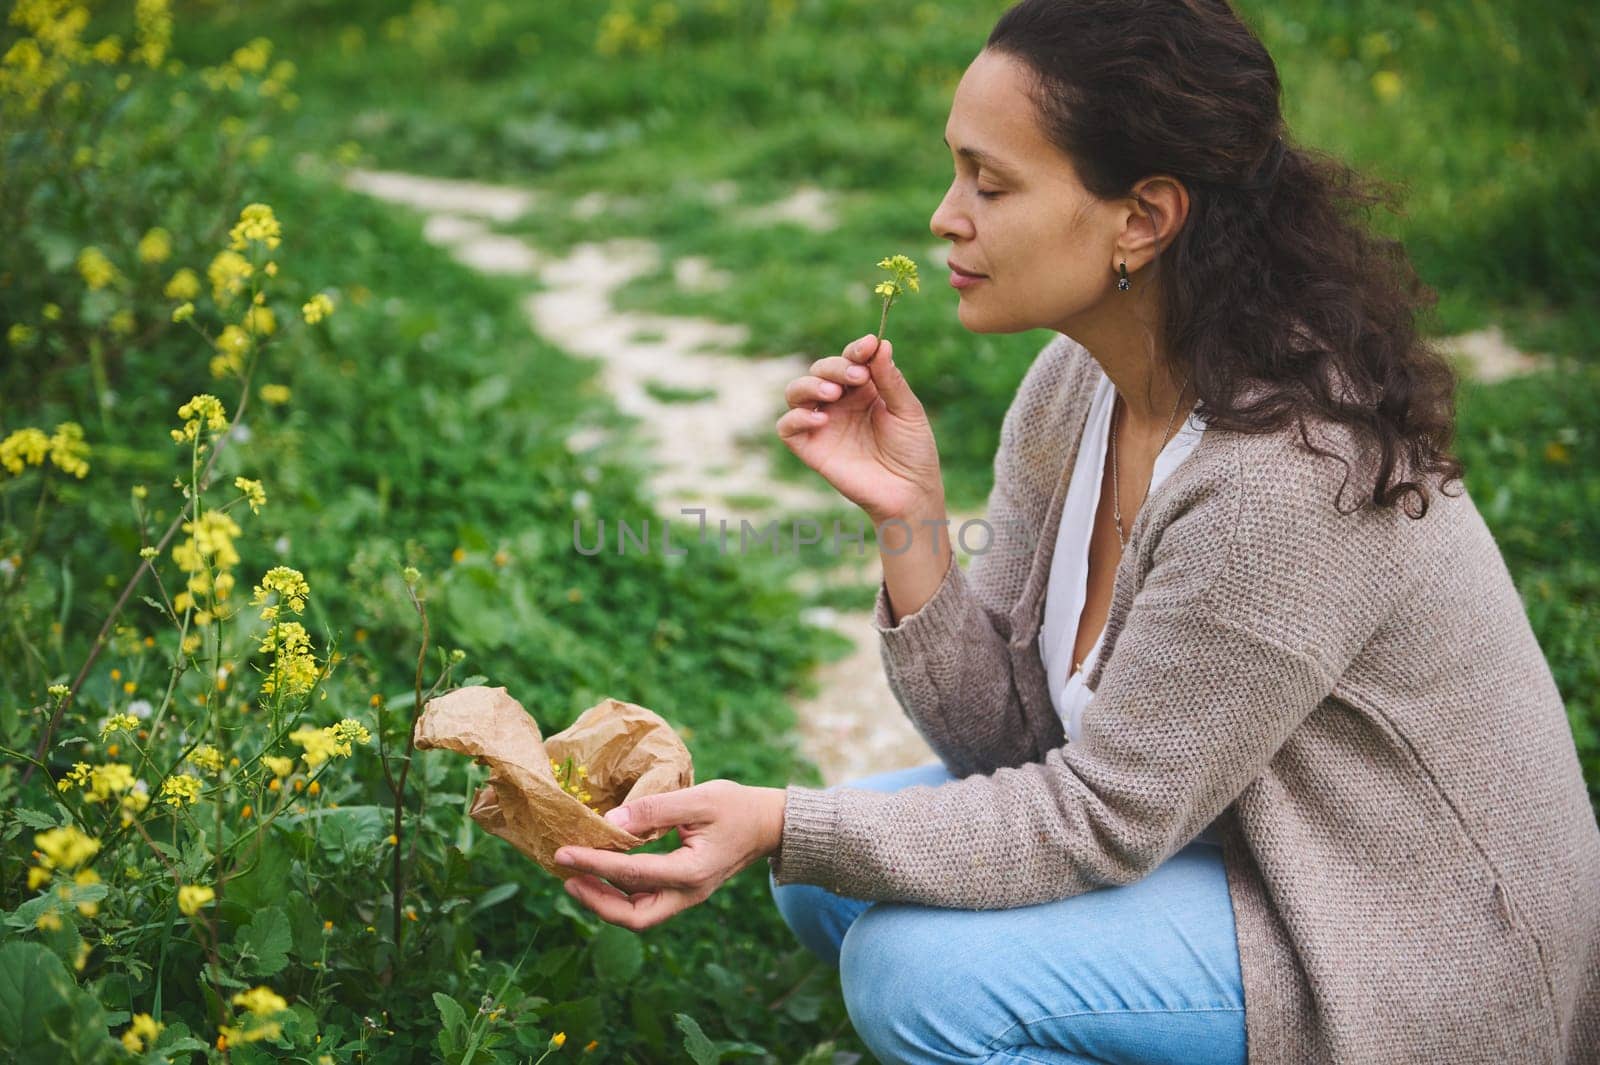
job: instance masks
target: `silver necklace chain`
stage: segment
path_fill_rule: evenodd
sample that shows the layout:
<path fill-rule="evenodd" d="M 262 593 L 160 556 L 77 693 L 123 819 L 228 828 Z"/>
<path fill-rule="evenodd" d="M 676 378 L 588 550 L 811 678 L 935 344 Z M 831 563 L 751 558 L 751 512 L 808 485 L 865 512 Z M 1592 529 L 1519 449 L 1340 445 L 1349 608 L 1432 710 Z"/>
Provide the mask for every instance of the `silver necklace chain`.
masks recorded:
<path fill-rule="evenodd" d="M 1114 401 L 1110 432 L 1113 469 L 1114 509 L 1115 525 L 1120 547 L 1125 549 L 1126 545 L 1120 512 L 1120 494 L 1117 470 L 1116 447 L 1115 437 L 1116 433 L 1116 406 Z M 1184 383 L 1180 387 L 1179 394 L 1163 435 L 1161 446 L 1163 450 L 1167 442 L 1167 435 L 1171 430 L 1172 424 L 1175 419 L 1190 377 L 1186 376 Z M 1144 497 L 1148 499 L 1149 489 L 1148 484 Z M 1145 500 L 1141 499 L 1140 507 Z"/>

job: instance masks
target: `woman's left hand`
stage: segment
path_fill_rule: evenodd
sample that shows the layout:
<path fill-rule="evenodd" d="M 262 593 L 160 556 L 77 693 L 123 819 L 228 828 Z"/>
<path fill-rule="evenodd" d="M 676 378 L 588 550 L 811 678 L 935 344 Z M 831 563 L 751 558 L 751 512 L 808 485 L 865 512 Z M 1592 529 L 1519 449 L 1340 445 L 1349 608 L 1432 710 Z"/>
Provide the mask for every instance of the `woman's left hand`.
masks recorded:
<path fill-rule="evenodd" d="M 668 853 L 626 854 L 601 849 L 570 846 L 559 848 L 554 857 L 559 865 L 587 874 L 572 877 L 564 884 L 568 893 L 604 920 L 638 932 L 702 902 L 727 880 L 755 861 L 776 852 L 781 842 L 785 793 L 783 788 L 751 787 L 720 779 L 669 792 L 649 795 L 608 812 L 606 819 L 637 835 L 659 828 L 678 828 L 682 846 Z M 619 818 L 626 811 L 626 824 Z"/>

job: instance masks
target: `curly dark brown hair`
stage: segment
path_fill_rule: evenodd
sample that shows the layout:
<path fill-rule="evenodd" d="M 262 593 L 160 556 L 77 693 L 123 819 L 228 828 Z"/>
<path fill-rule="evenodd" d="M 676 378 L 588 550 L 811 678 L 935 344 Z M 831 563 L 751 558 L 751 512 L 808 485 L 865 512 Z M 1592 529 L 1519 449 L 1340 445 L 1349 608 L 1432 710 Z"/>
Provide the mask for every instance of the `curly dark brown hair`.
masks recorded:
<path fill-rule="evenodd" d="M 1416 315 L 1437 303 L 1437 293 L 1420 281 L 1401 243 L 1370 230 L 1359 216 L 1378 204 L 1398 211 L 1402 193 L 1322 152 L 1289 144 L 1280 108 L 1281 86 L 1275 63 L 1259 39 L 1223 0 L 1024 0 L 1001 15 L 985 48 L 1021 61 L 1033 76 L 1031 91 L 1046 134 L 1072 161 L 1087 191 L 1104 199 L 1128 197 L 1137 180 L 1159 173 L 1179 179 L 1191 195 L 1188 219 L 1155 261 L 1167 357 L 1176 380 L 1191 372 L 1208 427 L 1250 433 L 1275 431 L 1295 420 L 1305 449 L 1344 462 L 1348 485 L 1351 462 L 1310 442 L 1307 416 L 1343 425 L 1359 450 L 1357 464 L 1373 470 L 1370 502 L 1384 508 L 1411 494 L 1421 503 L 1409 516 L 1420 519 L 1428 510 L 1427 479 L 1460 480 L 1463 466 L 1448 451 L 1454 437 L 1457 372 L 1417 330 Z"/>

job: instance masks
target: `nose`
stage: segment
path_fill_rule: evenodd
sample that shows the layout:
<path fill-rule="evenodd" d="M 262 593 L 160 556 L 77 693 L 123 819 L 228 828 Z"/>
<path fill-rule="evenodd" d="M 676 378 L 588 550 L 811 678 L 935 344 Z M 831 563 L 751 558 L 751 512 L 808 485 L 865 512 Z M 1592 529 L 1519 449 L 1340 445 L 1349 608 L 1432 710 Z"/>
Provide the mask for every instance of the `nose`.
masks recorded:
<path fill-rule="evenodd" d="M 954 241 L 970 239 L 972 235 L 970 220 L 956 207 L 955 185 L 952 184 L 931 217 L 929 229 L 938 239 Z"/>

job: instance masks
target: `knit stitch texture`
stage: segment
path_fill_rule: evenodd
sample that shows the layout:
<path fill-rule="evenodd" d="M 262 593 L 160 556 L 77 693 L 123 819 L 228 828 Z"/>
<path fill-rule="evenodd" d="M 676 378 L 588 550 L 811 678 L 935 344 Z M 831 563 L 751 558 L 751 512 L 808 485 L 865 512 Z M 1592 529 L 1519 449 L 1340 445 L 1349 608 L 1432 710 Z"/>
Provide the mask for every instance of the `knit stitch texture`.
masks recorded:
<path fill-rule="evenodd" d="M 787 786 L 782 846 L 769 861 L 777 884 L 811 883 L 849 897 L 968 909 L 1024 907 L 1142 878 L 1220 816 L 1245 991 L 1248 1055 L 1252 1065 L 1593 1065 L 1600 1060 L 1600 837 L 1561 697 L 1497 545 L 1463 484 L 1432 485 L 1425 519 L 1364 504 L 1358 465 L 1334 507 L 1347 467 L 1304 450 L 1297 429 L 1250 435 L 1212 429 L 1140 508 L 1116 574 L 1102 652 L 1085 680 L 1094 693 L 1079 742 L 1068 743 L 1049 696 L 1037 639 L 1052 550 L 1096 371 L 1084 347 L 1060 334 L 1034 360 L 1003 422 L 987 516 L 995 537 L 964 569 L 953 560 L 934 596 L 911 616 L 894 619 L 881 583 L 875 608 L 884 666 L 898 703 L 957 781 L 890 792 Z M 1310 425 L 1320 446 L 1353 457 L 1355 439 L 1331 422 Z"/>

